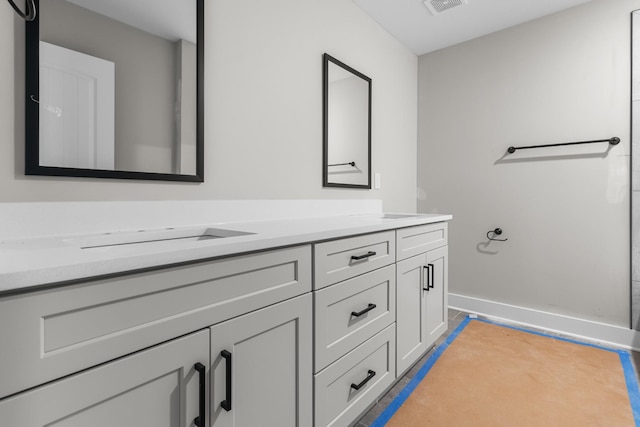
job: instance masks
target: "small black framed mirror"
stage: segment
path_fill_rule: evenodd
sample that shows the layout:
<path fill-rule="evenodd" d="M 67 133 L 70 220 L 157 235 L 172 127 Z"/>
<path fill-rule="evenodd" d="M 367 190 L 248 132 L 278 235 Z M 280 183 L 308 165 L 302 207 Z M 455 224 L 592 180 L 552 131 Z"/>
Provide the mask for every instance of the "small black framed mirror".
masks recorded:
<path fill-rule="evenodd" d="M 323 56 L 323 187 L 337 187 L 371 189 L 371 105 L 372 83 L 370 78 L 326 53 Z"/>
<path fill-rule="evenodd" d="M 204 0 L 142 0 L 133 2 L 126 0 L 34 0 L 37 13 L 34 20 L 26 23 L 25 174 L 33 175 L 204 182 Z"/>

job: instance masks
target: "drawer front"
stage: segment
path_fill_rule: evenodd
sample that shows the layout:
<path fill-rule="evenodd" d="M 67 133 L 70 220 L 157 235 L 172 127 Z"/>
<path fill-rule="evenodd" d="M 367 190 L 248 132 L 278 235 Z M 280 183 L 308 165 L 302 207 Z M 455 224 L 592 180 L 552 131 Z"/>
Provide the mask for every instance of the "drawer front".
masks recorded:
<path fill-rule="evenodd" d="M 448 244 L 447 230 L 448 230 L 446 222 L 437 223 L 399 229 L 397 231 L 397 261 L 402 260 Z"/>
<path fill-rule="evenodd" d="M 181 266 L 95 281 L 25 294 L 0 298 L 0 340 L 4 350 L 0 352 L 0 398 L 47 381 L 72 373 L 222 321 L 307 292 L 311 291 L 311 254 L 310 245 L 293 248 Z"/>
<path fill-rule="evenodd" d="M 320 290 L 315 292 L 315 372 L 317 372 L 362 343 L 395 321 L 396 311 L 396 304 L 395 265 L 391 265 Z"/>
<path fill-rule="evenodd" d="M 315 382 L 315 427 L 330 426 L 334 427 L 347 426 L 355 421 L 395 380 L 395 325 L 391 325 L 372 338 L 314 376 Z M 360 386 L 359 390 L 355 390 L 354 386 Z"/>
<path fill-rule="evenodd" d="M 319 289 L 327 286 L 390 264 L 395 263 L 395 231 L 378 233 L 320 243 L 314 246 L 315 274 L 314 288 Z"/>

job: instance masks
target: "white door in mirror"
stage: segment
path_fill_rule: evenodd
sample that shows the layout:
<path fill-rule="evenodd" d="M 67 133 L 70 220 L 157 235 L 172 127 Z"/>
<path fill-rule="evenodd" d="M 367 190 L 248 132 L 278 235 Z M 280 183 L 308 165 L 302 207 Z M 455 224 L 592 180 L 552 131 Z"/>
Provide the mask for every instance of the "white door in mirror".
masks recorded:
<path fill-rule="evenodd" d="M 39 121 L 40 125 L 40 157 L 39 161 L 41 166 L 65 167 L 113 170 L 115 158 L 115 118 L 115 63 L 44 42 L 40 42 L 40 99 L 35 101 L 40 103 Z"/>

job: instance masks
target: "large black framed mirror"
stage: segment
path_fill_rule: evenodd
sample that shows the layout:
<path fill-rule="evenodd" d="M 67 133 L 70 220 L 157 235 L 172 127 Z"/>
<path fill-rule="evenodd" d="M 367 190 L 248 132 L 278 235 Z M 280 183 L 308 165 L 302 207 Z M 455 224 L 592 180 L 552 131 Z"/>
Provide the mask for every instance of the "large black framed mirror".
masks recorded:
<path fill-rule="evenodd" d="M 323 56 L 323 187 L 338 187 L 371 189 L 371 104 L 372 82 L 370 78 L 326 53 Z"/>
<path fill-rule="evenodd" d="M 36 18 L 26 24 L 26 41 L 25 174 L 35 175 L 204 182 L 204 102 L 203 98 L 204 64 L 204 0 L 35 0 Z"/>

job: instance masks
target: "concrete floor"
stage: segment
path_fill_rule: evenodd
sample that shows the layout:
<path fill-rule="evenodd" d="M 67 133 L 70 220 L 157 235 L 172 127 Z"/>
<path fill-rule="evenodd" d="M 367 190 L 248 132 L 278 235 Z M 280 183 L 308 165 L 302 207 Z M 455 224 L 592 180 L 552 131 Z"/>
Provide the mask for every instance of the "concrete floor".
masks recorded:
<path fill-rule="evenodd" d="M 462 322 L 466 318 L 467 314 L 453 309 L 449 309 L 448 314 L 448 329 L 443 336 L 438 339 L 434 348 L 427 352 L 399 381 L 384 395 L 379 399 L 377 403 L 356 422 L 352 427 L 369 427 L 404 388 L 411 380 L 432 354 L 435 348 L 442 344 L 447 338 Z M 640 372 L 640 352 L 631 351 L 632 361 L 635 367 L 636 377 L 640 379 L 637 372 Z"/>

